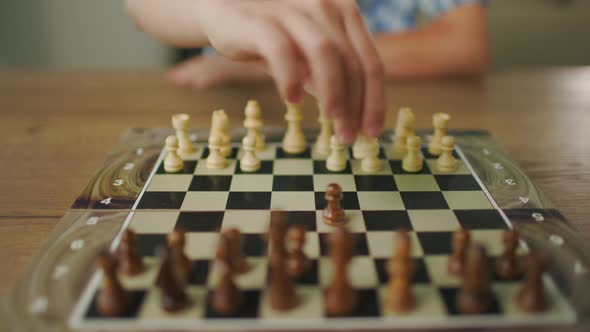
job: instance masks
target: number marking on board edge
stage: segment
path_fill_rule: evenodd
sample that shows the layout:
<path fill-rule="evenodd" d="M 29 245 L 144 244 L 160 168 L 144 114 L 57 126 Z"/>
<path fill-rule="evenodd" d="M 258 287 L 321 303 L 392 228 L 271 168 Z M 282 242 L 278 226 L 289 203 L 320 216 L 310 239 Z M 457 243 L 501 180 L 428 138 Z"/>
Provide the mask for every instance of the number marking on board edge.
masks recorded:
<path fill-rule="evenodd" d="M 31 304 L 29 308 L 29 311 L 33 314 L 40 314 L 46 312 L 48 307 L 48 301 L 46 297 L 40 296 L 36 298 L 35 298 Z"/>
<path fill-rule="evenodd" d="M 108 205 L 111 204 L 112 198 L 113 197 L 110 197 L 105 199 L 101 201 L 99 202 L 104 205 Z"/>
<path fill-rule="evenodd" d="M 70 246 L 71 250 L 75 250 L 73 251 L 79 250 L 83 248 L 85 243 L 83 239 L 77 239 L 72 242 Z"/>
<path fill-rule="evenodd" d="M 116 179 L 113 183 L 114 186 L 120 186 L 124 184 L 124 180 L 122 179 Z"/>
<path fill-rule="evenodd" d="M 67 265 L 59 264 L 61 265 L 56 266 L 53 272 L 53 276 L 52 274 L 53 279 L 57 279 L 56 280 L 61 278 L 68 273 L 69 269 Z"/>
<path fill-rule="evenodd" d="M 512 186 L 516 185 L 516 181 L 515 183 L 514 179 L 510 178 L 508 178 L 504 180 L 505 183 L 511 186 Z"/>
<path fill-rule="evenodd" d="M 520 202 L 522 202 L 524 204 L 528 203 L 530 199 L 531 198 L 527 197 L 520 196 L 519 198 Z"/>
<path fill-rule="evenodd" d="M 535 221 L 540 222 L 544 221 L 545 219 L 543 215 L 544 214 L 538 213 L 540 212 L 536 212 L 531 214 L 532 217 Z"/>
<path fill-rule="evenodd" d="M 94 225 L 98 223 L 99 219 L 99 217 L 93 216 L 94 217 L 90 217 L 87 221 L 86 224 L 89 225 Z"/>
<path fill-rule="evenodd" d="M 127 162 L 123 168 L 125 170 L 130 171 L 128 170 L 133 170 L 135 166 L 135 163 L 131 162 Z"/>

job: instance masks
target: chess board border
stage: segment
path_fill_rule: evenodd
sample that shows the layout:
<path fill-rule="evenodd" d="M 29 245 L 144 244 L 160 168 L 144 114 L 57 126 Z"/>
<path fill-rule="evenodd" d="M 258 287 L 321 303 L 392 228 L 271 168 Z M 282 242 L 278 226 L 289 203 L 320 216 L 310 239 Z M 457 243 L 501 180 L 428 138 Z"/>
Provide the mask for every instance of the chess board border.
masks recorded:
<path fill-rule="evenodd" d="M 440 317 L 419 317 L 418 322 L 416 317 L 381 317 L 376 318 L 366 317 L 355 318 L 351 317 L 342 318 L 316 318 L 296 319 L 298 318 L 265 319 L 263 323 L 259 318 L 255 319 L 207 320 L 177 318 L 173 319 L 160 319 L 141 321 L 137 319 L 132 320 L 116 319 L 103 320 L 95 322 L 91 320 L 84 319 L 86 311 L 91 302 L 101 280 L 102 272 L 97 270 L 86 285 L 69 318 L 69 326 L 78 329 L 107 329 L 111 328 L 128 329 L 140 328 L 144 330 L 158 330 L 164 328 L 185 329 L 195 329 L 200 328 L 230 330 L 248 329 L 261 330 L 271 330 L 275 329 L 286 330 L 304 329 L 317 330 L 319 325 L 321 329 L 391 329 L 394 323 L 396 328 L 420 329 L 429 328 L 463 328 L 488 327 L 492 325 L 496 327 L 540 326 L 549 324 L 562 325 L 575 323 L 578 319 L 577 314 L 569 302 L 567 302 L 569 317 L 565 317 L 557 322 L 553 319 L 541 316 L 488 316 L 483 315 L 467 316 L 455 316 L 450 321 L 448 315 Z M 128 228 L 139 204 L 158 168 L 162 164 L 166 151 L 163 147 L 148 177 L 110 247 L 111 252 L 117 248 L 124 230 Z M 503 220 L 509 228 L 514 228 L 513 223 L 496 201 L 471 164 L 458 143 L 455 150 L 493 207 L 501 216 Z M 238 145 L 233 142 L 232 147 Z"/>

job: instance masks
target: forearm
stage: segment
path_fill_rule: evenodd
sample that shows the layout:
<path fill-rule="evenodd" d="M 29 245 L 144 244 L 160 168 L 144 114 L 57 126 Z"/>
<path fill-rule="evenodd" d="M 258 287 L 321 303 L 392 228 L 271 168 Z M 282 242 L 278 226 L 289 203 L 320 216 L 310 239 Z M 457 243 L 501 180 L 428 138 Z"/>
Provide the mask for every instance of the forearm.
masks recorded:
<path fill-rule="evenodd" d="M 487 71 L 489 60 L 489 51 L 486 20 L 480 19 L 457 23 L 455 19 L 452 25 L 442 20 L 436 21 L 412 31 L 400 34 L 382 34 L 375 37 L 377 47 L 384 64 L 386 75 L 390 78 L 413 78 L 452 75 L 458 74 L 481 75 Z"/>
<path fill-rule="evenodd" d="M 200 47 L 208 44 L 209 42 L 202 26 L 202 21 L 200 16 L 206 9 L 207 1 L 191 0 L 169 0 L 165 1 L 157 0 L 126 0 L 127 13 L 134 21 L 139 28 L 164 42 L 175 46 L 184 47 Z"/>

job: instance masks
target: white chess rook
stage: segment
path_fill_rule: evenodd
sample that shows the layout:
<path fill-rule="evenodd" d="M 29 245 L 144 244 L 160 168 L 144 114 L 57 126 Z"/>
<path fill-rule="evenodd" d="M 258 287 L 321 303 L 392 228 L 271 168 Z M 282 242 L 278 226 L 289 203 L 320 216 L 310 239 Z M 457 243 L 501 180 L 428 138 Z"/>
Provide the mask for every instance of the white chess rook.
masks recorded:
<path fill-rule="evenodd" d="M 190 120 L 190 116 L 184 112 L 179 114 L 174 114 L 172 117 L 172 124 L 174 129 L 175 129 L 179 147 L 178 152 L 179 156 L 186 156 L 195 153 L 196 150 L 190 138 L 188 131 L 189 124 Z"/>

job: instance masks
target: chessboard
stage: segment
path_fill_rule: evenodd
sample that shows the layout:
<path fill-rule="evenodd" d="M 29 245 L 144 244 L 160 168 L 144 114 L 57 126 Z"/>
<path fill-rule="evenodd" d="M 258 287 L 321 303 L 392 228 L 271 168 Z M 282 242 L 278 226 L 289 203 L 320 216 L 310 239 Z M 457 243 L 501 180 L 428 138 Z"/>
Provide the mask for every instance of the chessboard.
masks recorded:
<path fill-rule="evenodd" d="M 196 144 L 196 153 L 184 158 L 184 168 L 178 173 L 166 173 L 163 164 L 165 150 L 160 154 L 147 180 L 124 222 L 121 230 L 130 229 L 135 233 L 135 249 L 146 267 L 144 272 L 136 276 L 120 276 L 122 286 L 132 294 L 131 304 L 124 314 L 115 318 L 103 316 L 97 308 L 96 297 L 101 285 L 101 271 L 93 275 L 71 316 L 71 326 L 76 329 L 133 330 L 169 328 L 203 330 L 239 329 L 312 329 L 430 327 L 492 327 L 522 325 L 553 325 L 570 324 L 576 321 L 576 312 L 555 279 L 547 272 L 542 278 L 547 304 L 546 310 L 536 313 L 522 312 L 514 301 L 524 281 L 523 274 L 509 280 L 492 273 L 492 304 L 485 313 L 466 315 L 456 310 L 456 296 L 461 286 L 461 278 L 448 273 L 447 264 L 452 248 L 453 233 L 460 228 L 469 230 L 473 242 L 483 244 L 491 258 L 491 267 L 503 250 L 502 234 L 513 226 L 506 211 L 502 210 L 458 145 L 453 153 L 459 164 L 454 172 L 438 172 L 435 158 L 423 146 L 424 164 L 420 172 L 410 173 L 403 170 L 401 156 L 393 151 L 391 142 L 382 140 L 378 156 L 384 167 L 377 173 L 365 173 L 349 149 L 345 170 L 338 172 L 327 171 L 325 158 L 316 156 L 309 147 L 297 155 L 285 152 L 280 141 L 270 139 L 259 154 L 261 166 L 255 173 L 242 172 L 239 165 L 243 152 L 238 142 L 233 143 L 227 167 L 212 171 L 205 166 L 210 151 L 206 144 Z M 295 280 L 298 305 L 289 311 L 275 311 L 269 304 L 269 266 L 267 233 L 270 221 L 277 213 L 285 213 L 287 225 L 303 225 L 306 229 L 304 253 L 312 260 L 310 269 Z M 328 256 L 328 238 L 334 227 L 322 221 L 322 210 L 326 207 L 325 190 L 329 183 L 339 183 L 343 192 L 341 204 L 348 219 L 346 226 L 354 238 L 353 252 L 347 275 L 359 298 L 357 307 L 346 316 L 332 317 L 326 313 L 323 293 L 330 283 L 333 267 Z M 221 231 L 237 227 L 243 235 L 244 254 L 251 268 L 247 273 L 237 276 L 235 282 L 244 296 L 240 309 L 230 315 L 220 315 L 211 307 L 211 295 L 219 281 L 219 268 L 215 263 L 216 249 Z M 160 263 L 157 250 L 166 245 L 166 236 L 177 228 L 186 231 L 185 253 L 191 264 L 186 291 L 190 303 L 186 309 L 171 314 L 161 308 L 157 280 Z M 407 230 L 411 240 L 411 255 L 415 268 L 411 286 L 416 297 L 414 309 L 401 313 L 390 311 L 384 303 L 388 281 L 387 264 L 395 246 L 394 233 L 400 230 Z M 517 254 L 524 259 L 530 247 L 525 241 L 521 241 Z M 116 250 L 121 236 L 114 240 L 111 249 Z"/>
<path fill-rule="evenodd" d="M 190 137 L 196 150 L 182 157 L 182 170 L 168 173 L 164 164 L 169 152 L 164 145 L 171 129 L 130 129 L 63 218 L 17 284 L 1 302 L 0 313 L 3 324 L 21 329 L 122 330 L 303 330 L 441 328 L 557 327 L 561 330 L 580 327 L 590 308 L 585 292 L 590 285 L 588 245 L 485 130 L 448 130 L 457 142 L 452 154 L 457 163 L 453 171 L 440 172 L 436 157 L 426 148 L 433 131 L 415 131 L 425 144 L 418 152 L 425 158 L 418 172 L 404 171 L 403 155 L 395 151 L 393 131 L 388 130 L 379 138 L 377 155 L 381 170 L 367 173 L 350 148 L 344 149 L 345 165 L 341 171 L 329 171 L 325 155 L 319 155 L 311 148 L 318 136 L 318 130 L 305 129 L 306 148 L 300 153 L 288 153 L 282 144 L 285 128 L 264 127 L 265 147 L 256 153 L 261 163 L 255 172 L 242 171 L 244 129 L 232 130 L 227 164 L 217 170 L 206 166 L 211 150 L 208 130 L 192 131 Z M 306 272 L 294 279 L 297 305 L 287 311 L 275 310 L 270 302 L 269 226 L 278 217 L 291 228 L 305 229 L 303 252 L 310 262 Z M 336 182 L 342 189 L 341 207 L 346 215 L 345 226 L 352 238 L 351 256 L 345 276 L 359 298 L 356 306 L 344 315 L 333 316 L 327 313 L 325 295 L 335 276 L 330 243 L 336 227 L 325 222 L 326 188 Z M 465 284 L 462 278 L 449 273 L 448 262 L 453 253 L 453 238 L 458 229 L 467 230 L 473 243 L 483 246 L 489 256 L 490 304 L 481 314 L 466 314 L 457 308 L 457 295 Z M 537 312 L 522 311 L 515 298 L 527 280 L 526 272 L 507 279 L 495 272 L 496 262 L 505 251 L 505 233 L 516 229 L 521 236 L 516 249 L 517 261 L 525 261 L 531 252 L 543 253 L 547 263 L 541 277 L 545 308 Z M 106 248 L 116 255 L 132 230 L 135 240 L 132 248 L 145 268 L 133 277 L 120 273 L 116 277 L 130 299 L 124 311 L 113 317 L 102 314 L 96 299 L 106 280 L 103 270 L 97 267 L 97 258 Z M 223 275 L 217 263 L 220 237 L 232 228 L 241 232 L 244 258 L 250 270 L 234 277 L 242 302 L 233 314 L 220 314 L 210 301 Z M 176 312 L 163 310 L 159 282 L 162 271 L 162 249 L 168 245 L 169 234 L 184 230 L 184 252 L 190 267 L 183 290 L 188 299 L 186 307 Z M 415 301 L 409 310 L 394 311 L 386 304 L 390 282 L 389 265 L 402 231 L 409 237 L 409 255 L 414 270 L 409 285 Z"/>

